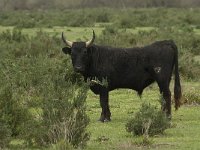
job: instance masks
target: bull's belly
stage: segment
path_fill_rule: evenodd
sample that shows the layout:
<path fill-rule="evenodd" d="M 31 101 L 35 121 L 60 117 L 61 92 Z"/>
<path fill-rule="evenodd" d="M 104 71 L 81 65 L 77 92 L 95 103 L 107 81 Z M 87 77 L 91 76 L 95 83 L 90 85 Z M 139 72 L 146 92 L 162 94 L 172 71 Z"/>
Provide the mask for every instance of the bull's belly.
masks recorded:
<path fill-rule="evenodd" d="M 141 81 L 138 77 L 138 80 L 128 79 L 129 78 L 124 78 L 124 80 L 109 80 L 110 82 L 108 83 L 108 87 L 107 87 L 109 91 L 110 91 L 121 88 L 126 89 L 131 89 L 139 92 L 143 91 L 144 87 L 145 88 L 155 81 L 154 79 L 150 78 L 145 78 L 142 80 Z M 99 84 L 94 84 L 96 85 L 90 86 L 90 88 L 95 94 L 99 94 L 102 88 L 106 88 L 104 87 L 103 86 Z"/>
<path fill-rule="evenodd" d="M 135 84 L 129 81 L 130 82 L 123 82 L 111 84 L 110 89 L 111 90 L 112 90 L 120 88 L 124 88 L 128 89 L 139 90 L 139 84 L 138 86 L 135 82 Z"/>
<path fill-rule="evenodd" d="M 112 90 L 120 88 L 133 89 L 131 90 L 141 91 L 148 86 L 154 82 L 155 80 L 151 78 L 145 78 L 147 79 L 139 80 L 125 80 L 122 82 L 112 82 L 110 85 L 110 90 Z"/>
<path fill-rule="evenodd" d="M 123 88 L 124 89 L 130 89 L 138 91 L 140 89 L 137 87 L 133 84 L 132 85 L 129 81 L 129 83 L 115 83 L 114 85 L 112 84 L 108 84 L 108 90 L 111 91 L 117 89 Z M 95 85 L 90 86 L 91 91 L 96 94 L 100 94 L 100 92 L 103 87 L 100 85 L 97 84 Z"/>

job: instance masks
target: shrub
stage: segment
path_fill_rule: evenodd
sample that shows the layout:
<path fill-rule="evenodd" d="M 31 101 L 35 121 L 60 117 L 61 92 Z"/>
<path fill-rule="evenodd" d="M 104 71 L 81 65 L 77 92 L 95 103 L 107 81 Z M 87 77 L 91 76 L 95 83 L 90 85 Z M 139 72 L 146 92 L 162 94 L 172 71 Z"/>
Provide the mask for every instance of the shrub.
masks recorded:
<path fill-rule="evenodd" d="M 36 25 L 36 21 L 32 19 L 20 19 L 18 25 L 17 23 L 16 27 L 21 28 L 34 28 Z"/>
<path fill-rule="evenodd" d="M 95 24 L 95 22 L 115 22 L 120 28 L 125 26 L 125 28 L 134 26 L 137 27 L 147 27 L 151 26 L 155 27 L 178 26 L 183 26 L 181 25 L 190 26 L 199 26 L 200 24 L 199 18 L 200 8 L 192 9 L 187 8 L 179 9 L 171 9 L 167 8 L 139 9 L 124 9 L 96 8 L 94 9 L 90 8 L 87 9 L 79 9 L 51 10 L 29 11 L 1 11 L 0 18 L 0 25 L 9 26 L 15 26 L 28 28 L 33 27 L 63 26 L 75 25 L 78 26 L 90 26 Z"/>
<path fill-rule="evenodd" d="M 48 146 L 53 144 L 57 144 L 61 142 L 67 144 L 68 143 L 75 147 L 84 147 L 86 144 L 86 142 L 89 138 L 89 134 L 85 130 L 85 129 L 89 122 L 89 120 L 85 112 L 85 104 L 87 87 L 84 87 L 76 84 L 72 84 L 69 80 L 67 82 L 64 77 L 64 72 L 60 69 L 64 68 L 59 68 L 59 70 L 52 70 L 52 76 L 48 76 L 43 80 L 45 80 L 43 85 L 39 85 L 40 94 L 38 106 L 37 104 L 33 109 L 40 108 L 38 115 L 33 121 L 24 126 L 24 132 L 23 134 L 25 139 L 28 139 L 29 144 L 37 145 L 42 146 Z"/>
<path fill-rule="evenodd" d="M 147 104 L 143 103 L 139 111 L 135 114 L 134 118 L 130 119 L 128 123 L 126 125 L 126 130 L 134 135 L 149 135 L 151 136 L 163 133 L 165 129 L 169 128 L 169 126 L 170 124 L 168 119 L 164 113 L 160 110 L 159 111 L 153 106 L 149 104 Z"/>
<path fill-rule="evenodd" d="M 65 143 L 66 148 L 69 145 L 75 147 L 84 147 L 89 138 L 89 134 L 86 130 L 89 120 L 85 112 L 85 104 L 87 89 L 87 85 L 83 84 L 82 79 L 72 71 L 69 59 L 63 59 L 63 55 L 60 55 L 60 39 L 56 38 L 55 36 L 51 37 L 47 34 L 41 31 L 34 36 L 25 40 L 19 40 L 25 35 L 20 32 L 8 31 L 6 35 L 11 36 L 10 40 L 0 39 L 0 43 L 5 43 L 0 46 L 1 52 L 0 67 L 0 123 L 5 132 L 0 131 L 1 137 L 1 141 L 5 141 L 3 146 L 7 147 L 11 138 L 16 137 L 21 139 L 29 145 L 40 147 L 50 147 L 53 145 L 59 146 L 59 143 Z M 12 38 L 14 34 L 16 38 Z"/>
<path fill-rule="evenodd" d="M 198 80 L 199 78 L 199 76 L 198 76 L 200 73 L 200 64 L 196 61 L 194 59 L 194 55 L 188 52 L 186 52 L 180 57 L 179 58 L 179 71 L 182 73 L 183 77 L 187 78 L 188 79 Z"/>
<path fill-rule="evenodd" d="M 96 42 L 101 44 L 106 45 L 117 47 L 132 47 L 136 44 L 136 40 L 134 34 L 126 31 L 126 29 L 121 29 L 113 25 L 110 25 L 106 26 L 104 30 L 103 29 L 102 33 L 98 38 Z"/>
<path fill-rule="evenodd" d="M 18 28 L 13 28 L 12 32 L 11 30 L 2 31 L 4 32 L 0 33 L 0 35 L 1 41 L 12 42 L 16 42 L 27 41 L 25 40 L 29 37 L 26 35 L 22 34 L 22 30 Z"/>
<path fill-rule="evenodd" d="M 105 12 L 105 8 L 104 11 L 100 12 L 102 13 L 97 14 L 97 17 L 96 22 L 105 22 L 103 23 L 108 22 L 110 21 L 109 18 L 109 14 L 106 10 Z"/>
<path fill-rule="evenodd" d="M 200 89 L 199 89 L 195 87 L 190 86 L 190 88 L 185 90 L 183 94 L 183 97 L 184 103 L 191 104 L 200 104 L 200 91 L 199 93 L 200 90 Z"/>
<path fill-rule="evenodd" d="M 9 143 L 11 140 L 11 134 L 12 134 L 9 126 L 5 119 L 6 118 L 1 117 L 0 120 L 0 149 L 4 149 L 4 148 L 8 147 Z"/>
<path fill-rule="evenodd" d="M 28 112 L 28 108 L 24 105 L 23 106 L 22 101 L 19 101 L 20 95 L 20 89 L 14 89 L 17 87 L 13 85 L 11 85 L 9 79 L 5 80 L 10 83 L 5 84 L 7 83 L 4 82 L 4 87 L 0 89 L 0 107 L 1 111 L 0 112 L 1 116 L 0 119 L 6 120 L 5 124 L 13 137 L 20 135 L 21 129 L 21 127 L 26 119 L 30 117 Z M 17 91 L 19 95 L 15 95 Z M 2 77 L 3 81 L 4 80 L 6 79 Z M 1 84 L 3 83 L 1 80 Z"/>
<path fill-rule="evenodd" d="M 52 145 L 51 148 L 53 150 L 73 150 L 74 149 L 71 145 L 71 144 L 63 140 L 62 140 L 56 144 Z"/>
<path fill-rule="evenodd" d="M 130 20 L 130 16 L 126 16 L 122 18 L 121 18 L 119 22 L 118 21 L 118 26 L 124 28 L 133 28 L 134 27 L 132 22 Z"/>

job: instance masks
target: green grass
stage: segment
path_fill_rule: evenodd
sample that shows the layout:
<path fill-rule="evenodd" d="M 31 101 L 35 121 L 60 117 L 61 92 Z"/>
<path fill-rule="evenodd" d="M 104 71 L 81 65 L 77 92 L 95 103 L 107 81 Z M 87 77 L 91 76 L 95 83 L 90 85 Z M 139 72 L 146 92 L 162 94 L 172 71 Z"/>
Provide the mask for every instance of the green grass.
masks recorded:
<path fill-rule="evenodd" d="M 125 130 L 125 125 L 128 121 L 139 109 L 144 101 L 155 105 L 160 109 L 160 105 L 158 100 L 160 95 L 156 83 L 154 85 L 146 89 L 143 94 L 142 99 L 140 99 L 134 91 L 125 89 L 115 90 L 110 93 L 110 105 L 112 116 L 112 121 L 107 123 L 102 123 L 97 121 L 99 117 L 101 110 L 99 103 L 99 97 L 94 94 L 90 91 L 88 92 L 87 105 L 87 113 L 90 118 L 90 123 L 87 129 L 90 132 L 91 136 L 86 148 L 86 150 L 122 150 L 120 149 L 129 150 L 135 150 L 147 149 L 152 150 L 156 149 L 169 150 L 174 150 L 181 149 L 179 150 L 198 149 L 200 146 L 200 105 L 182 105 L 178 111 L 174 111 L 173 105 L 172 108 L 172 122 L 171 120 L 172 127 L 166 130 L 163 135 L 158 135 L 151 138 L 152 142 L 152 145 L 146 146 L 139 145 L 142 137 L 135 137 L 133 136 Z M 185 82 L 181 84 L 183 84 L 183 88 L 188 88 L 193 84 L 199 88 L 200 85 L 196 83 Z M 22 141 L 16 140 L 11 143 L 14 145 L 13 148 L 20 148 L 20 145 L 23 145 Z M 29 149 L 35 149 L 34 147 Z"/>
<path fill-rule="evenodd" d="M 200 29 L 198 28 L 199 29 L 194 29 L 194 32 L 199 35 L 200 35 Z"/>
<path fill-rule="evenodd" d="M 200 55 L 196 55 L 198 56 L 194 56 L 194 60 L 198 63 L 200 64 Z"/>
<path fill-rule="evenodd" d="M 89 150 L 97 149 L 102 150 L 119 149 L 146 149 L 147 147 L 134 144 L 142 138 L 140 137 L 134 137 L 124 129 L 127 122 L 134 114 L 140 108 L 141 104 L 145 101 L 155 105 L 160 109 L 160 105 L 158 101 L 160 95 L 158 91 L 157 85 L 154 85 L 153 88 L 147 88 L 144 93 L 141 100 L 137 95 L 136 92 L 129 90 L 116 90 L 110 93 L 110 105 L 112 116 L 112 121 L 108 123 L 103 123 L 96 121 L 99 117 L 101 111 L 99 103 L 99 98 L 93 94 L 94 93 L 89 92 L 87 100 L 87 112 L 90 117 L 91 121 L 88 130 L 91 134 L 90 140 L 86 149 Z M 156 136 L 152 138 L 153 144 L 148 147 L 150 149 L 164 149 L 168 150 L 177 149 L 198 149 L 200 146 L 200 106 L 190 105 L 183 105 L 178 111 L 174 111 L 174 107 L 172 114 L 172 128 L 166 130 L 165 134 Z M 183 87 L 191 85 L 191 83 L 184 83 Z"/>
<path fill-rule="evenodd" d="M 56 27 L 48 28 L 26 28 L 21 31 L 25 34 L 28 34 L 30 36 L 35 36 L 38 31 L 42 31 L 48 33 L 50 35 L 54 35 L 61 36 L 61 33 L 64 32 L 66 37 L 70 38 L 69 40 L 75 41 L 75 40 L 79 39 L 83 40 L 87 38 L 88 39 L 92 37 L 92 29 L 96 31 L 94 32 L 98 35 L 100 34 L 103 29 L 104 28 L 98 27 L 92 27 L 94 28 L 86 27 L 64 27 L 54 26 Z M 0 26 L 0 32 L 2 32 L 7 30 L 11 30 L 15 27 L 11 26 Z"/>
<path fill-rule="evenodd" d="M 70 41 L 83 40 L 87 40 L 91 38 L 92 36 L 92 28 L 95 32 L 95 33 L 97 36 L 101 34 L 101 33 L 104 28 L 105 27 L 102 27 L 97 24 L 97 26 L 93 27 L 63 27 L 55 26 L 51 28 L 25 28 L 21 31 L 25 34 L 27 34 L 30 36 L 35 36 L 37 32 L 41 30 L 51 35 L 61 36 L 61 33 L 64 32 L 67 39 L 68 37 Z M 140 31 L 149 31 L 155 28 L 153 27 L 137 27 L 133 29 L 127 29 L 128 32 L 136 33 Z M 0 33 L 7 30 L 11 30 L 15 27 L 11 26 L 0 26 Z"/>

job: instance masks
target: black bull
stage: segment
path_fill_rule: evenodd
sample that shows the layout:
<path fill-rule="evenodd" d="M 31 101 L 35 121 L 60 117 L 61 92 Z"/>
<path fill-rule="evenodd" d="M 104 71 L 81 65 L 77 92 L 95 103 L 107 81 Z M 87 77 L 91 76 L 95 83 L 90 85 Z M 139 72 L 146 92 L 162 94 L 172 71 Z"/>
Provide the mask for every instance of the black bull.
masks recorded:
<path fill-rule="evenodd" d="M 152 83 L 156 81 L 159 87 L 161 93 L 165 101 L 162 107 L 163 111 L 165 111 L 169 118 L 171 115 L 171 93 L 169 87 L 170 82 L 173 70 L 174 69 L 175 78 L 174 89 L 175 109 L 177 109 L 180 105 L 179 99 L 181 98 L 181 90 L 178 67 L 178 53 L 177 48 L 175 44 L 172 40 L 158 41 L 150 45 L 144 47 L 128 48 L 114 48 L 103 46 L 94 45 L 95 34 L 93 30 L 93 37 L 90 41 L 86 42 L 71 42 L 65 39 L 65 38 L 62 32 L 62 39 L 67 46 L 62 49 L 65 54 L 71 55 L 72 62 L 74 70 L 82 74 L 85 81 L 95 79 L 102 81 L 103 79 L 107 79 L 107 86 L 104 86 L 98 82 L 94 82 L 94 84 L 91 84 L 90 89 L 96 94 L 100 94 L 100 103 L 102 110 L 100 118 L 101 122 L 110 121 L 111 114 L 109 107 L 109 91 L 119 88 L 125 88 L 132 89 L 138 92 L 139 95 L 141 95 L 144 89 Z"/>

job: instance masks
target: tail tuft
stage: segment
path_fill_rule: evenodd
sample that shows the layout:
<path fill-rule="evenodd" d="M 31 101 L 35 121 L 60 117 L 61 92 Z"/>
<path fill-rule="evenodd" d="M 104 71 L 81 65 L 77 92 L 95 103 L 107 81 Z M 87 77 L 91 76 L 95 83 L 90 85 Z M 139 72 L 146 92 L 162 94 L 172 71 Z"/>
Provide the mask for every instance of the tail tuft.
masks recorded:
<path fill-rule="evenodd" d="M 178 51 L 176 45 L 174 44 L 175 53 L 174 62 L 175 68 L 175 73 L 174 71 L 175 75 L 174 92 L 175 106 L 175 110 L 177 110 L 180 106 L 181 102 L 180 104 L 180 100 L 182 96 L 180 81 L 179 73 L 178 68 Z"/>

